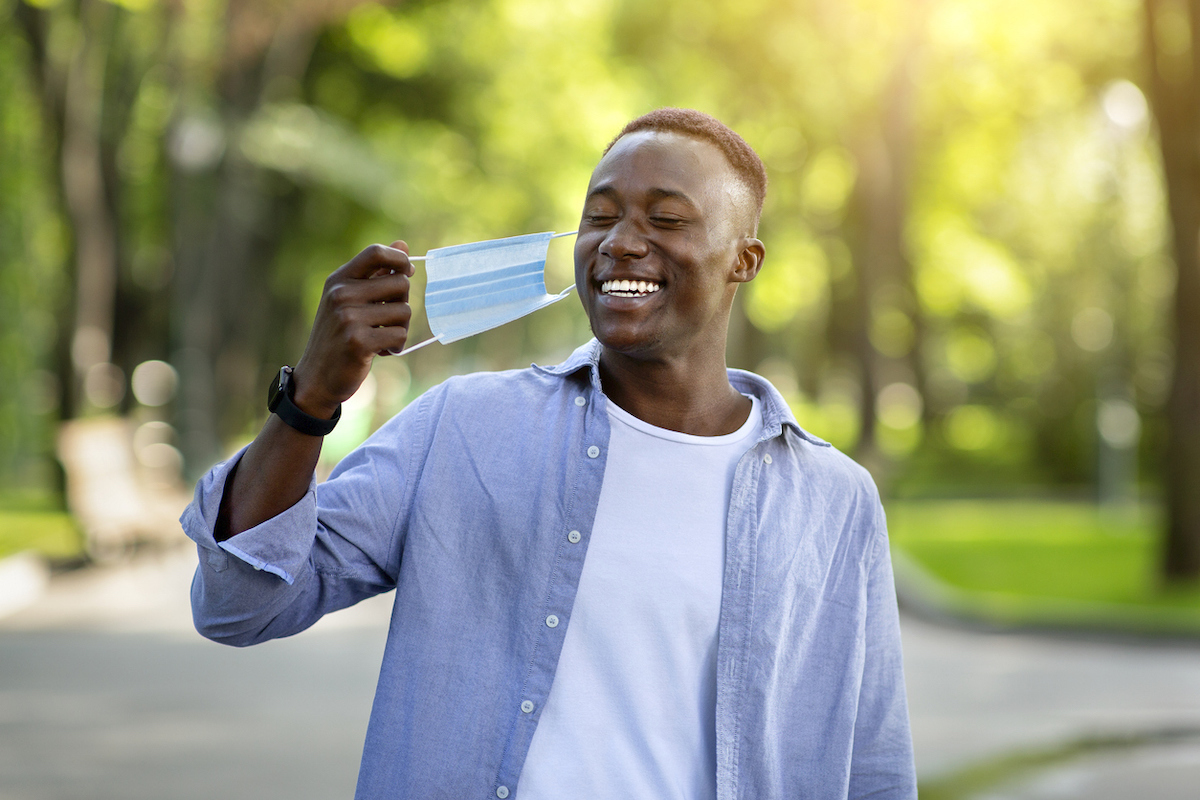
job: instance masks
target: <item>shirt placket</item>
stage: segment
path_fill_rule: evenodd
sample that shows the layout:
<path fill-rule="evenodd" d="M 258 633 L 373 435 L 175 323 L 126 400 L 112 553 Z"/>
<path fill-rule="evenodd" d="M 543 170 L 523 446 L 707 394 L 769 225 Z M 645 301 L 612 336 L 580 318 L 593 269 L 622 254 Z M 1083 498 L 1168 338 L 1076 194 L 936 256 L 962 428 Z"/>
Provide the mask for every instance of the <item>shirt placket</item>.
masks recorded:
<path fill-rule="evenodd" d="M 755 607 L 755 574 L 758 540 L 758 488 L 763 469 L 773 463 L 769 452 L 771 438 L 763 438 L 741 458 L 735 472 L 726 529 L 726 558 L 718 633 L 716 718 L 717 800 L 734 800 L 738 795 L 740 756 L 740 725 L 743 717 L 745 693 L 743 689 L 748 662 Z"/>
<path fill-rule="evenodd" d="M 609 427 L 600 392 L 578 386 L 577 382 L 566 380 L 563 388 L 570 393 L 570 405 L 580 414 L 565 455 L 568 478 L 565 491 L 569 493 L 547 592 L 541 607 L 532 611 L 532 623 L 538 626 L 536 645 L 528 666 L 518 705 L 513 711 L 513 722 L 499 770 L 494 780 L 491 796 L 504 800 L 516 797 L 518 780 L 542 709 L 549 695 L 578 587 L 597 509 L 607 455 Z"/>

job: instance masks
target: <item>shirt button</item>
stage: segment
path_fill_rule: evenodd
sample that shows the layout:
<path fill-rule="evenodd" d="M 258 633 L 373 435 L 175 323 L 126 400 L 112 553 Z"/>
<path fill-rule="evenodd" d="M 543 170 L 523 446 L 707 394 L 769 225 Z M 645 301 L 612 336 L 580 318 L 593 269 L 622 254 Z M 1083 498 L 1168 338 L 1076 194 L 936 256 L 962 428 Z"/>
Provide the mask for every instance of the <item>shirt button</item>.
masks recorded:
<path fill-rule="evenodd" d="M 594 445 L 587 448 L 587 454 L 589 458 L 597 458 L 600 452 L 599 448 Z"/>
<path fill-rule="evenodd" d="M 573 543 L 578 543 L 581 539 L 581 533 L 577 530 L 573 530 L 569 532 L 568 537 L 569 542 Z"/>
<path fill-rule="evenodd" d="M 768 465 L 772 463 L 772 458 L 770 454 L 765 454 L 763 458 L 763 461 Z"/>
<path fill-rule="evenodd" d="M 551 628 L 555 628 L 559 623 L 559 618 L 555 615 L 551 614 L 546 619 L 546 625 Z"/>
<path fill-rule="evenodd" d="M 497 788 L 496 793 L 497 797 L 503 800 L 509 796 L 509 789 L 505 786 L 502 785 Z"/>
<path fill-rule="evenodd" d="M 585 398 L 581 396 L 577 396 L 574 401 L 576 405 L 581 407 L 586 404 Z"/>
<path fill-rule="evenodd" d="M 521 703 L 521 710 L 527 714 L 532 712 L 534 708 L 533 702 L 529 700 L 526 700 Z"/>

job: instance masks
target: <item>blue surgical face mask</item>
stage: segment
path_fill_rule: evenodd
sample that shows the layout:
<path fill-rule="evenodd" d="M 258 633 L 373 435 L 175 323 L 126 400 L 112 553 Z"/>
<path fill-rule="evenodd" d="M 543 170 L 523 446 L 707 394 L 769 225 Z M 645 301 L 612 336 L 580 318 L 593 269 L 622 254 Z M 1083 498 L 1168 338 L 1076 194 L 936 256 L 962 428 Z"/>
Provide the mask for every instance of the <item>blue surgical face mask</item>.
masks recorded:
<path fill-rule="evenodd" d="M 557 295 L 548 294 L 545 286 L 544 271 L 550 239 L 576 232 L 557 234 L 547 232 L 457 245 L 431 250 L 423 257 L 410 257 L 411 262 L 424 259 L 426 268 L 425 310 L 433 337 L 402 351 L 406 354 L 435 340 L 447 344 L 513 321 L 565 298 L 575 286 L 569 286 Z"/>

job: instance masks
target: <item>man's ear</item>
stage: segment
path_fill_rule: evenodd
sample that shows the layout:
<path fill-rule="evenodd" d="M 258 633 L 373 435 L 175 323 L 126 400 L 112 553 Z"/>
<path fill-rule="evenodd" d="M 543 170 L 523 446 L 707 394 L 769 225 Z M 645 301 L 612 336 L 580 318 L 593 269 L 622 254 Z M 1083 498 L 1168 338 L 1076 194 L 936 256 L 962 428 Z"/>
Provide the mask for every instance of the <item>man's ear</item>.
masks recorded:
<path fill-rule="evenodd" d="M 762 242 L 755 238 L 748 237 L 741 240 L 741 248 L 731 277 L 734 282 L 744 283 L 753 280 L 761 268 L 765 255 L 765 248 Z"/>

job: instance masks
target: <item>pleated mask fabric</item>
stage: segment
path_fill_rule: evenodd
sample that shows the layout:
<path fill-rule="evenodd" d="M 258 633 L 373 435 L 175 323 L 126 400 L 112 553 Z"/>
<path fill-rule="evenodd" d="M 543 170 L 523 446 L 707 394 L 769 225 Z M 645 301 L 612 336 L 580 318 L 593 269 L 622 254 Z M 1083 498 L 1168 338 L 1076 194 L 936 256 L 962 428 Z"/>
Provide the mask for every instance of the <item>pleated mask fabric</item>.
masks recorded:
<path fill-rule="evenodd" d="M 550 240 L 556 236 L 569 235 L 545 232 L 456 245 L 430 250 L 424 257 L 427 280 L 424 298 L 425 311 L 434 338 L 408 349 L 414 349 L 433 340 L 446 344 L 489 330 L 520 318 L 565 298 L 574 287 L 573 285 L 554 295 L 547 293 L 544 272 Z"/>

